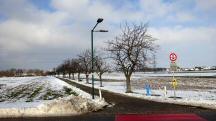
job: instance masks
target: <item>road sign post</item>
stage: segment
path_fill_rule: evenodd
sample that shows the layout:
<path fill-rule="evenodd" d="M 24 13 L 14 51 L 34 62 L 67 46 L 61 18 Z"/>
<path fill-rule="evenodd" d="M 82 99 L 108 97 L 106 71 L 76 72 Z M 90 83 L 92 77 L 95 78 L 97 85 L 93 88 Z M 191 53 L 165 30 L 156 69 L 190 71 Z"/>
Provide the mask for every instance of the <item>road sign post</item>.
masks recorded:
<path fill-rule="evenodd" d="M 172 84 L 174 91 L 174 100 L 176 97 L 176 92 L 177 80 L 175 78 L 172 80 Z"/>
<path fill-rule="evenodd" d="M 164 97 L 167 97 L 167 89 L 165 85 L 164 88 Z"/>
<path fill-rule="evenodd" d="M 172 54 L 171 52 L 169 57 L 171 62 L 170 65 L 170 69 L 172 73 L 172 84 L 174 92 L 174 99 L 176 99 L 176 92 L 177 80 L 175 79 L 174 72 L 175 71 L 177 70 L 176 59 L 177 61 L 177 53 L 176 55 L 173 51 Z"/>
<path fill-rule="evenodd" d="M 145 86 L 146 90 L 146 94 L 147 96 L 151 96 L 151 88 L 149 83 L 148 82 Z"/>

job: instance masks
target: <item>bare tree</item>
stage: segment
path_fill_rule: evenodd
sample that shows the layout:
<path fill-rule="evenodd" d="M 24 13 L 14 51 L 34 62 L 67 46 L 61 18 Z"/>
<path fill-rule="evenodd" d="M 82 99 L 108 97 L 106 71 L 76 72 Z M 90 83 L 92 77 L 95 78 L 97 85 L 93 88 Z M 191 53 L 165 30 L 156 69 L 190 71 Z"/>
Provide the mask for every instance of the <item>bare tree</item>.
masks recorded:
<path fill-rule="evenodd" d="M 16 76 L 20 77 L 23 76 L 24 70 L 25 69 L 17 69 L 16 72 Z"/>
<path fill-rule="evenodd" d="M 80 61 L 81 60 L 77 59 L 78 64 L 77 67 L 78 81 L 81 81 L 80 75 L 83 71 L 84 73 L 84 67 Z"/>
<path fill-rule="evenodd" d="M 79 60 L 81 65 L 83 69 L 84 74 L 85 72 L 86 78 L 86 83 L 89 83 L 89 75 L 91 72 L 91 52 L 88 50 L 85 51 L 79 55 Z"/>
<path fill-rule="evenodd" d="M 62 67 L 62 72 L 64 72 L 69 75 L 70 80 L 71 79 L 71 75 L 72 75 L 72 79 L 75 80 L 74 74 L 77 72 L 78 65 L 79 63 L 77 59 L 68 59 L 64 61 L 64 64 L 63 62 L 61 69 Z"/>
<path fill-rule="evenodd" d="M 60 77 L 60 75 L 62 70 L 61 69 L 61 65 L 58 65 L 55 70 L 58 77 Z"/>
<path fill-rule="evenodd" d="M 146 50 L 151 51 L 153 51 L 155 47 L 154 44 L 155 39 L 150 35 L 147 32 L 147 24 L 142 24 L 142 23 L 138 25 L 134 24 L 131 26 L 129 26 L 126 22 L 122 28 L 121 26 L 121 34 L 114 39 L 115 40 L 108 41 L 108 49 L 107 49 L 111 54 L 111 58 L 113 58 L 118 70 L 121 70 L 124 74 L 126 78 L 126 93 L 128 93 L 132 92 L 131 87 L 131 76 L 132 74 L 136 69 L 139 64 L 143 63 L 144 60 L 143 55 L 146 54 Z"/>
<path fill-rule="evenodd" d="M 153 64 L 152 62 L 153 66 L 153 68 L 154 74 L 157 70 L 156 68 L 157 64 L 156 59 L 156 55 L 157 54 L 153 53 Z"/>
<path fill-rule="evenodd" d="M 72 74 L 72 79 L 75 80 L 74 74 L 77 73 L 77 72 L 79 68 L 78 69 L 79 64 L 78 59 L 71 59 L 70 64 L 70 71 Z"/>
<path fill-rule="evenodd" d="M 72 68 L 71 67 L 70 59 L 68 59 L 64 61 L 62 65 L 62 72 L 64 72 L 63 76 L 65 74 L 68 74 L 70 79 L 71 79 Z"/>
<path fill-rule="evenodd" d="M 100 87 L 102 87 L 102 76 L 104 73 L 109 71 L 109 66 L 108 65 L 102 57 L 98 56 L 96 56 L 94 60 L 95 62 L 94 61 L 95 65 L 94 63 L 95 68 L 95 72 L 98 74 L 100 82 Z"/>
<path fill-rule="evenodd" d="M 59 65 L 56 70 L 59 76 L 60 76 L 61 73 L 63 76 L 64 79 L 67 72 L 67 68 L 66 70 L 67 66 L 64 62 L 63 64 Z"/>

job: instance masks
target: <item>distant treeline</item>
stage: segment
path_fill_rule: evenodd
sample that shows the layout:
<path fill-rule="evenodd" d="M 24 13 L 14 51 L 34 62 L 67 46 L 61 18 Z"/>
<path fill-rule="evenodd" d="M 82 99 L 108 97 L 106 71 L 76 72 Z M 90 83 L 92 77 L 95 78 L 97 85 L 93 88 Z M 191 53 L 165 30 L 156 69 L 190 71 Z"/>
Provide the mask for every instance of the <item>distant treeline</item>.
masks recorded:
<path fill-rule="evenodd" d="M 0 73 L 0 77 L 15 77 L 30 76 L 42 76 L 46 75 L 46 72 L 42 71 L 44 70 L 36 69 L 11 69 L 7 70 L 1 70 Z"/>
<path fill-rule="evenodd" d="M 154 68 L 146 67 L 142 67 L 140 68 L 136 71 L 145 72 L 153 72 L 166 71 L 168 69 L 166 68 Z"/>

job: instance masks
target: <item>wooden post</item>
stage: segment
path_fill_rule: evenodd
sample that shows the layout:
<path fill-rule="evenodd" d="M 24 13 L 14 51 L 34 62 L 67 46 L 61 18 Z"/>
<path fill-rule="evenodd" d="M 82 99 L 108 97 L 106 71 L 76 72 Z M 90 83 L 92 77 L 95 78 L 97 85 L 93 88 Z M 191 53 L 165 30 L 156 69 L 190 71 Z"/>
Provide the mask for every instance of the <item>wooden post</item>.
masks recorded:
<path fill-rule="evenodd" d="M 102 100 L 102 96 L 101 89 L 99 89 L 99 94 L 100 100 Z"/>

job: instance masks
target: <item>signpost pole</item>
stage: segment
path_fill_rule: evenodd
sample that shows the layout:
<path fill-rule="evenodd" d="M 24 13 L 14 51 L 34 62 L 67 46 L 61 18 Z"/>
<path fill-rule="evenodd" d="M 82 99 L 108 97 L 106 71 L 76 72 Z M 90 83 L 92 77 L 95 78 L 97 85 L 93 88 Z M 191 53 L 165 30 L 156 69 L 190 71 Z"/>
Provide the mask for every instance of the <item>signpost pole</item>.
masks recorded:
<path fill-rule="evenodd" d="M 175 81 L 174 83 L 175 78 L 174 75 L 174 71 L 172 71 L 172 76 L 173 74 L 172 79 L 173 83 L 172 81 L 173 85 L 174 91 L 174 99 L 176 99 L 176 95 L 175 84 L 174 85 Z"/>
<path fill-rule="evenodd" d="M 177 55 L 175 53 L 171 53 L 170 55 L 171 65 L 172 79 L 172 84 L 174 91 L 174 99 L 176 99 L 176 89 L 177 81 L 174 76 L 174 71 L 177 69 L 175 61 L 177 60 Z"/>

